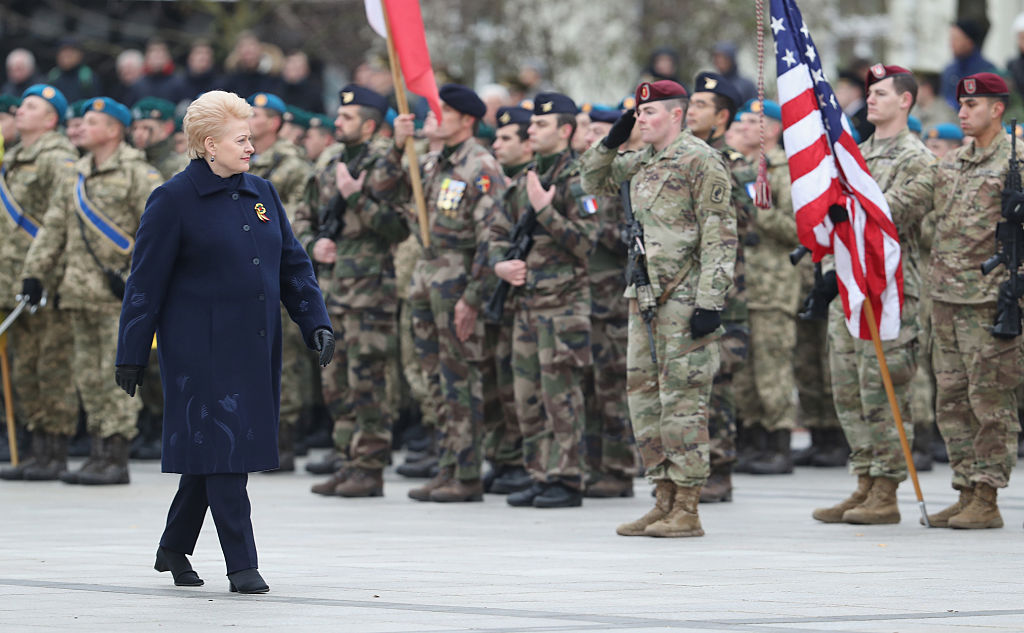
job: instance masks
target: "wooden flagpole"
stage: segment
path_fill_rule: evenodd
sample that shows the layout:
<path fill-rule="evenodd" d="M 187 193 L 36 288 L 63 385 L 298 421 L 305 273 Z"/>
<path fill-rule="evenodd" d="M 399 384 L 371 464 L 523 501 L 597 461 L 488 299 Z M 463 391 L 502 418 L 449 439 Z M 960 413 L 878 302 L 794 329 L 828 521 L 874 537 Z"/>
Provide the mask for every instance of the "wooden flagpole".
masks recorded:
<path fill-rule="evenodd" d="M 17 466 L 19 462 L 13 403 L 13 398 L 11 380 L 10 367 L 7 355 L 7 342 L 8 338 L 5 332 L 0 338 L 0 370 L 2 374 L 3 391 L 8 437 L 12 466 Z"/>
<path fill-rule="evenodd" d="M 430 231 L 418 160 L 413 137 L 408 137 L 404 148 L 407 159 L 414 200 L 416 206 L 422 244 L 427 249 L 430 245 Z M 393 38 L 390 18 L 386 7 L 382 5 L 382 10 L 387 32 L 387 46 L 389 61 L 399 113 L 404 115 L 409 113 L 409 107 L 403 78 Z"/>
<path fill-rule="evenodd" d="M 870 298 L 865 295 L 864 306 L 867 319 L 889 404 L 894 416 L 895 423 L 899 434 L 901 446 L 918 501 L 925 527 L 931 527 L 928 517 L 916 469 L 913 460 L 911 448 L 908 441 L 899 407 L 883 350 Z"/>

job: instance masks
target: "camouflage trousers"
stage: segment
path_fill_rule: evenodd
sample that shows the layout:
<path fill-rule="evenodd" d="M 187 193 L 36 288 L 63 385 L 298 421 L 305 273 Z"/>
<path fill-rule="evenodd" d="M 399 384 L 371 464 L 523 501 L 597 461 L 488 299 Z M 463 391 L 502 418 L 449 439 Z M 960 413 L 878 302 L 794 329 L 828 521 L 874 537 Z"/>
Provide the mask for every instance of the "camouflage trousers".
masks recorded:
<path fill-rule="evenodd" d="M 90 435 L 104 438 L 119 434 L 130 440 L 137 434 L 136 422 L 141 403 L 140 398 L 129 398 L 114 381 L 119 322 L 117 311 L 69 310 L 74 340 L 72 363 L 72 376 L 88 418 L 87 427 Z"/>
<path fill-rule="evenodd" d="M 585 464 L 589 473 L 611 474 L 620 478 L 633 477 L 637 467 L 635 440 L 629 416 L 626 381 L 627 373 L 626 355 L 628 340 L 628 314 L 624 309 L 621 314 L 616 314 L 608 318 L 591 318 L 591 345 L 593 364 L 588 366 L 585 371 L 584 394 L 586 405 L 586 417 L 583 438 Z"/>
<path fill-rule="evenodd" d="M 591 348 L 590 301 L 582 301 L 570 302 L 566 308 L 559 310 L 533 310 L 520 303 L 515 312 L 514 337 L 512 344 L 516 414 L 523 440 L 523 459 L 525 467 L 535 482 L 557 483 L 580 490 L 583 484 L 582 438 L 585 416 L 583 394 L 584 368 L 591 363 Z"/>
<path fill-rule="evenodd" d="M 14 394 L 14 405 L 18 417 L 29 430 L 72 436 L 76 431 L 78 416 L 78 400 L 72 375 L 72 360 L 74 344 L 70 315 L 48 307 L 31 314 L 26 311 L 12 324 L 6 334 L 11 357 L 11 381 Z"/>
<path fill-rule="evenodd" d="M 769 431 L 791 429 L 795 427 L 796 407 L 793 396 L 795 384 L 793 369 L 793 352 L 796 342 L 796 324 L 793 317 L 780 310 L 759 310 L 751 309 L 748 316 L 750 332 L 750 343 L 747 361 L 734 376 L 734 391 L 736 395 L 737 414 L 744 424 L 759 424 Z"/>
<path fill-rule="evenodd" d="M 512 369 L 512 343 L 514 316 L 507 311 L 501 324 L 485 324 L 486 348 L 494 357 L 481 365 L 485 427 L 485 456 L 496 465 L 522 466 L 522 438 L 515 412 L 514 375 Z"/>
<path fill-rule="evenodd" d="M 412 271 L 406 299 L 402 304 L 399 327 L 403 371 L 414 397 L 420 404 L 423 425 L 429 428 L 440 429 L 445 405 L 441 395 L 437 345 L 437 334 L 430 307 L 430 296 L 428 270 L 417 266 Z"/>
<path fill-rule="evenodd" d="M 394 413 L 387 395 L 388 365 L 397 348 L 396 317 L 392 313 L 353 309 L 340 315 L 332 313 L 331 320 L 338 342 L 334 359 L 321 373 L 321 384 L 325 403 L 335 422 L 334 433 L 335 446 L 338 452 L 349 457 L 352 466 L 374 470 L 384 469 L 390 454 L 392 425 Z"/>
<path fill-rule="evenodd" d="M 1020 384 L 1024 367 L 1020 337 L 1009 339 L 994 338 L 988 331 L 996 315 L 996 304 L 959 305 L 936 301 L 933 305 L 933 362 L 938 386 L 936 415 L 939 428 L 946 445 L 953 474 L 953 487 L 959 489 L 982 483 L 998 488 L 1007 486 L 1016 458 L 1016 444 L 1018 429 L 1016 389 Z"/>
<path fill-rule="evenodd" d="M 746 321 L 724 323 L 725 333 L 720 340 L 721 364 L 713 380 L 709 420 L 710 454 L 710 465 L 712 469 L 727 467 L 736 460 L 737 414 L 734 387 L 734 377 L 743 367 L 747 359 L 750 341 L 750 331 Z"/>
<path fill-rule="evenodd" d="M 671 297 L 668 302 L 658 308 L 653 325 L 656 347 L 657 364 L 652 362 L 646 327 L 634 301 L 630 302 L 627 356 L 627 382 L 629 410 L 641 459 L 650 480 L 669 480 L 682 487 L 703 486 L 709 474 L 709 445 L 708 422 L 713 377 L 720 366 L 719 342 L 710 335 L 707 342 L 691 340 L 689 322 L 695 307 Z"/>
<path fill-rule="evenodd" d="M 932 301 L 929 296 L 919 300 L 918 316 L 919 330 L 918 340 L 919 344 L 918 368 L 911 386 L 911 406 L 915 428 L 930 427 L 935 423 L 935 399 L 936 395 L 935 376 L 931 361 L 932 351 L 932 328 L 931 323 Z"/>
<path fill-rule="evenodd" d="M 907 478 L 907 466 L 894 416 L 889 404 L 873 342 L 854 338 L 846 326 L 841 300 L 832 302 L 828 319 L 829 351 L 833 396 L 837 414 L 851 451 L 849 467 L 851 473 L 902 481 Z M 912 443 L 914 430 L 910 401 L 912 380 L 917 370 L 918 344 L 917 299 L 907 296 L 904 300 L 899 337 L 894 340 L 881 342 L 908 440 Z"/>
<path fill-rule="evenodd" d="M 303 340 L 301 330 L 290 318 L 286 310 L 282 309 L 282 341 L 281 356 L 282 360 L 280 420 L 282 425 L 293 426 L 304 408 L 310 406 L 313 400 L 312 390 L 316 382 L 315 378 L 313 358 L 316 353 L 309 349 Z"/>
<path fill-rule="evenodd" d="M 793 356 L 793 374 L 798 396 L 800 425 L 807 428 L 827 429 L 840 427 L 835 409 L 827 350 L 827 320 L 805 320 L 796 318 L 796 344 Z"/>

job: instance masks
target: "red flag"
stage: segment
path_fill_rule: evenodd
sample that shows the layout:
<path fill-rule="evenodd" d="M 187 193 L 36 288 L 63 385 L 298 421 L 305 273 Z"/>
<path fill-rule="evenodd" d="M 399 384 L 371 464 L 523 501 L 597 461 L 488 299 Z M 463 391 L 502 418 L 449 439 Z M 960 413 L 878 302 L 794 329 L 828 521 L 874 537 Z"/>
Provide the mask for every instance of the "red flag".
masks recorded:
<path fill-rule="evenodd" d="M 382 0 L 383 6 L 387 13 L 392 37 L 407 88 L 412 92 L 426 98 L 438 121 L 441 120 L 440 98 L 430 59 L 420 7 L 419 0 Z"/>

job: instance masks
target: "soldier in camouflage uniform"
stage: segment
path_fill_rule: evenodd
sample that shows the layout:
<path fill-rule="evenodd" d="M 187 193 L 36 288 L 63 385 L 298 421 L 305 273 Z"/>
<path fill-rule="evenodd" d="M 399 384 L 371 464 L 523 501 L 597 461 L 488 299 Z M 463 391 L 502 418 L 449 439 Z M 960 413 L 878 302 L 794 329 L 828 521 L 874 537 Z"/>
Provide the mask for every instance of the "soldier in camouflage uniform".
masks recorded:
<path fill-rule="evenodd" d="M 536 94 L 529 132 L 534 158 L 515 197 L 506 199 L 505 209 L 492 221 L 489 240 L 496 275 L 516 288 L 514 335 L 512 345 L 516 414 L 523 440 L 523 462 L 533 481 L 530 487 L 510 494 L 506 502 L 517 507 L 574 507 L 582 504 L 583 470 L 581 447 L 585 410 L 582 388 L 584 368 L 591 363 L 590 319 L 591 299 L 587 266 L 597 233 L 596 203 L 581 190 L 577 161 L 569 145 L 575 129 L 577 108 L 572 99 L 557 93 Z M 523 259 L 505 259 L 514 225 L 532 212 L 535 222 L 532 247 Z"/>
<path fill-rule="evenodd" d="M 740 105 L 741 97 L 729 80 L 719 74 L 704 72 L 696 77 L 694 90 L 687 113 L 687 126 L 693 134 L 721 153 L 732 176 L 731 201 L 736 213 L 738 242 L 733 284 L 727 296 L 722 316 L 725 333 L 720 341 L 721 365 L 713 381 L 709 422 L 711 474 L 701 493 L 701 502 L 732 501 L 731 471 L 736 458 L 736 407 L 733 386 L 733 377 L 745 363 L 750 340 L 746 294 L 744 243 L 748 237 L 748 227 L 754 215 L 753 202 L 751 195 L 756 179 L 756 170 L 740 152 L 726 144 L 725 135 Z"/>
<path fill-rule="evenodd" d="M 918 299 L 921 289 L 918 261 L 918 244 L 921 220 L 931 208 L 934 158 L 924 145 L 907 127 L 907 118 L 916 98 L 917 84 L 910 72 L 900 66 L 873 65 L 866 79 L 868 121 L 876 126 L 873 135 L 860 145 L 865 162 L 888 202 L 893 221 L 898 229 L 901 249 L 904 300 L 898 339 L 881 342 L 908 438 L 913 438 L 912 413 L 910 407 L 911 382 L 917 370 L 918 342 Z M 858 477 L 858 488 L 849 498 L 832 507 L 815 510 L 812 516 L 819 521 L 864 524 L 884 524 L 900 522 L 896 493 L 897 485 L 907 477 L 907 467 L 881 375 L 873 343 L 853 337 L 847 328 L 841 301 L 832 301 L 829 317 L 829 354 L 836 410 L 851 449 L 850 472 Z M 826 273 L 826 284 L 834 284 L 835 272 Z"/>
<path fill-rule="evenodd" d="M 1006 81 L 991 73 L 980 73 L 963 78 L 957 85 L 961 127 L 974 141 L 946 155 L 939 163 L 935 174 L 934 205 L 938 217 L 929 276 L 933 305 L 933 365 L 938 383 L 937 422 L 946 445 L 953 473 L 953 487 L 961 492 L 957 502 L 928 518 L 932 526 L 960 528 L 996 528 L 1004 525 L 996 503 L 997 489 L 1006 487 L 1016 459 L 1015 448 L 1018 428 L 1016 391 L 1024 369 L 1020 338 L 998 338 L 988 331 L 999 315 L 999 301 L 1018 301 L 1014 296 L 1001 297 L 1000 282 L 1007 278 L 1003 269 L 983 276 L 978 267 L 992 254 L 996 224 L 1001 221 L 1001 196 L 1010 156 L 1010 142 L 1001 125 L 1009 95 Z"/>
<path fill-rule="evenodd" d="M 344 150 L 344 144 L 335 139 L 335 127 L 332 119 L 326 115 L 315 114 L 310 117 L 308 130 L 301 141 L 308 161 L 313 161 L 314 173 L 319 173 Z"/>
<path fill-rule="evenodd" d="M 277 189 L 290 221 L 299 216 L 309 215 L 310 200 L 313 194 L 312 167 L 301 155 L 297 146 L 292 142 L 279 137 L 286 106 L 280 98 L 270 93 L 257 93 L 248 97 L 247 102 L 255 108 L 250 122 L 253 145 L 256 151 L 251 158 L 250 174 L 269 180 Z M 299 329 L 291 320 L 282 306 L 282 356 L 280 430 L 280 471 L 294 471 L 295 428 L 300 415 L 311 407 L 314 400 L 313 390 L 317 384 L 316 355 L 305 345 Z"/>
<path fill-rule="evenodd" d="M 423 182 L 431 239 L 414 271 L 410 299 L 417 349 L 427 367 L 437 367 L 438 383 L 444 401 L 440 417 L 442 427 L 440 473 L 422 487 L 409 491 L 410 498 L 422 501 L 449 502 L 482 501 L 483 495 L 482 473 L 484 420 L 482 386 L 482 365 L 487 362 L 484 319 L 477 314 L 493 286 L 487 261 L 486 226 L 499 207 L 505 187 L 499 164 L 486 150 L 472 139 L 473 130 L 487 109 L 475 92 L 463 86 L 448 83 L 440 89 L 443 113 L 435 136 L 445 144 L 440 153 L 424 165 Z M 400 149 L 412 134 L 412 115 L 401 115 L 395 119 L 395 146 L 378 164 L 373 175 L 374 191 L 386 192 L 404 202 L 409 198 Z"/>
<path fill-rule="evenodd" d="M 350 84 L 341 90 L 336 129 L 344 150 L 316 176 L 318 196 L 315 215 L 296 217 L 296 231 L 319 268 L 320 281 L 334 328 L 341 343 L 339 360 L 322 371 L 324 399 L 335 422 L 335 448 L 348 462 L 327 481 L 312 487 L 313 493 L 349 497 L 379 496 L 383 494 L 382 474 L 390 455 L 392 425 L 396 414 L 388 395 L 389 365 L 397 353 L 397 297 L 391 247 L 410 235 L 401 210 L 372 196 L 367 177 L 375 162 L 388 152 L 391 142 L 377 134 L 387 110 L 387 99 L 373 91 Z"/>
<path fill-rule="evenodd" d="M 768 163 L 768 180 L 772 195 L 772 207 L 756 210 L 755 238 L 748 239 L 745 250 L 746 276 L 751 341 L 748 360 L 735 378 L 738 411 L 743 427 L 744 446 L 735 471 L 756 474 L 790 473 L 793 468 L 789 447 L 796 416 L 792 355 L 796 340 L 796 313 L 799 301 L 799 277 L 788 260 L 788 253 L 798 244 L 790 194 L 788 162 L 779 142 L 781 133 L 781 108 L 775 102 L 765 101 L 765 147 Z M 750 101 L 741 108 L 741 117 L 753 119 L 752 126 L 757 125 L 759 101 Z"/>
<path fill-rule="evenodd" d="M 684 87 L 672 81 L 665 80 L 638 86 L 636 119 L 630 111 L 617 121 L 605 139 L 589 148 L 582 158 L 584 189 L 595 194 L 616 192 L 623 181 L 629 181 L 635 217 L 643 228 L 646 264 L 657 305 L 653 321 L 656 361 L 652 355 L 634 284 L 627 291 L 630 301 L 628 356 L 629 411 L 647 476 L 655 482 L 656 506 L 640 519 L 619 526 L 616 533 L 626 536 L 687 537 L 704 535 L 698 515 L 699 493 L 709 474 L 708 420 L 713 376 L 720 367 L 721 314 L 734 274 L 737 240 L 735 210 L 730 203 L 731 179 L 721 155 L 683 127 L 688 98 Z M 648 149 L 618 155 L 615 149 L 627 140 L 635 122 Z"/>
<path fill-rule="evenodd" d="M 77 151 L 57 129 L 66 109 L 66 100 L 61 92 L 50 85 L 35 85 L 26 90 L 15 120 L 21 141 L 6 150 L 0 182 L 0 209 L 5 227 L 0 238 L 0 307 L 5 315 L 16 305 L 15 297 L 21 289 L 20 276 L 24 261 L 55 191 L 61 183 L 73 178 Z M 1 479 L 53 480 L 65 472 L 69 437 L 75 433 L 78 409 L 70 362 L 73 345 L 69 317 L 65 311 L 57 310 L 52 296 L 49 304 L 32 315 L 25 313 L 9 327 L 7 338 L 13 358 L 11 379 L 16 397 L 14 403 L 19 417 L 32 433 L 32 455 L 14 467 L 0 471 Z M 57 287 L 52 277 L 46 282 L 49 288 Z"/>
<path fill-rule="evenodd" d="M 636 446 L 629 418 L 626 379 L 627 371 L 626 356 L 628 336 L 628 303 L 624 297 L 627 248 L 623 239 L 624 215 L 621 199 L 617 196 L 597 196 L 598 239 L 588 265 L 591 290 L 591 344 L 593 363 L 586 371 L 585 396 L 587 407 L 584 437 L 584 456 L 589 470 L 584 496 L 601 498 L 633 496 L 633 479 L 636 474 Z M 605 137 L 622 111 L 596 108 L 591 110 L 589 128 L 585 136 L 586 147 Z"/>
<path fill-rule="evenodd" d="M 145 162 L 143 153 L 123 142 L 132 119 L 129 108 L 106 97 L 89 100 L 84 118 L 81 144 L 89 152 L 74 164 L 75 174 L 61 182 L 43 219 L 43 225 L 27 254 L 22 273 L 24 294 L 37 304 L 46 283 L 59 279 L 49 290 L 60 295 L 61 307 L 69 312 L 74 340 L 74 350 L 71 364 L 74 381 L 88 418 L 88 429 L 93 441 L 89 458 L 79 471 L 63 474 L 62 481 L 86 484 L 128 484 L 129 441 L 135 436 L 139 401 L 123 397 L 113 380 L 119 312 L 136 231 L 149 194 L 163 182 L 158 171 Z M 63 264 L 63 275 L 57 267 Z"/>

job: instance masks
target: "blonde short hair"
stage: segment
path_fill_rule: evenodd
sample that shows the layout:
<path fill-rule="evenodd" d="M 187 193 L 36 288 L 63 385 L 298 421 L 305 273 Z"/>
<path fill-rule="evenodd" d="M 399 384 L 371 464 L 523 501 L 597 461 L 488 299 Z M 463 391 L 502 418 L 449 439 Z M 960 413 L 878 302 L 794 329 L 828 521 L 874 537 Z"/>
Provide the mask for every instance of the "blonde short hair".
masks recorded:
<path fill-rule="evenodd" d="M 234 93 L 217 90 L 205 93 L 192 102 L 188 107 L 183 120 L 183 129 L 187 145 L 187 154 L 190 159 L 205 158 L 205 138 L 210 137 L 216 139 L 221 135 L 229 119 L 248 120 L 253 112 L 253 108 L 243 99 Z"/>

